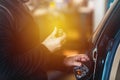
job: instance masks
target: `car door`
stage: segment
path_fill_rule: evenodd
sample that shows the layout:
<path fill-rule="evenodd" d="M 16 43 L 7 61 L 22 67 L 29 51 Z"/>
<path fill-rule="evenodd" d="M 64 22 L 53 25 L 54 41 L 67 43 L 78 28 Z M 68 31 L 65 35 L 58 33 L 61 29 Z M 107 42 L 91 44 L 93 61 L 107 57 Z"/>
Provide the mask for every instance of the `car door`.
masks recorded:
<path fill-rule="evenodd" d="M 93 79 L 91 80 L 109 80 L 110 78 L 110 74 L 112 69 L 112 65 L 116 54 L 116 51 L 120 42 L 120 1 L 118 0 L 116 0 L 109 11 L 106 14 L 106 15 L 103 20 L 100 24 L 98 29 L 96 33 L 93 36 L 92 43 L 94 46 L 91 52 L 92 52 L 92 56 L 94 61 L 95 61 L 96 64 L 94 66 Z"/>

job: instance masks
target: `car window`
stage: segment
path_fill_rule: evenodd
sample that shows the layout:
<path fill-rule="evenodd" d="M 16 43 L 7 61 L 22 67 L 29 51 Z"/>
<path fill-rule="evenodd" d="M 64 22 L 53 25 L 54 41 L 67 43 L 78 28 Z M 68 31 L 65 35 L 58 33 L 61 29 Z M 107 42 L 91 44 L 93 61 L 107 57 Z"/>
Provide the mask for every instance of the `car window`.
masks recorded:
<path fill-rule="evenodd" d="M 97 40 L 100 35 L 101 31 L 103 31 L 103 28 L 105 28 L 104 25 L 105 27 L 105 23 L 107 23 L 110 17 L 111 19 L 112 15 L 112 14 L 114 10 L 114 9 L 118 2 L 118 0 L 115 0 L 113 4 L 107 12 L 103 19 L 101 21 L 98 27 L 94 33 L 91 40 L 93 44 L 95 44 Z"/>

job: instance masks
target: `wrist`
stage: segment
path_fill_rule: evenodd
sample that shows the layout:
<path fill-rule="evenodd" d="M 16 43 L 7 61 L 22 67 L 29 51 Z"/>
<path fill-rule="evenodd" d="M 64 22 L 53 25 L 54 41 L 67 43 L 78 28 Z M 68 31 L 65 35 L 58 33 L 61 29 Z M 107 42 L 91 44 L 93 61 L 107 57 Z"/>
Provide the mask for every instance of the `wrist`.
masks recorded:
<path fill-rule="evenodd" d="M 50 45 L 45 42 L 42 42 L 42 46 L 43 45 L 51 52 L 55 51 L 52 49 L 52 47 L 48 46 Z"/>

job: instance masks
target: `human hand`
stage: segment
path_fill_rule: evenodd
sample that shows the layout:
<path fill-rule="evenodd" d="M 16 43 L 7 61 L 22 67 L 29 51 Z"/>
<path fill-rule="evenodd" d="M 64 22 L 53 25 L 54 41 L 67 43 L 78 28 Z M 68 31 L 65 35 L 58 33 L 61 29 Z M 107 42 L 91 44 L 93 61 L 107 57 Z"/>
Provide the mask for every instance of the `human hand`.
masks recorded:
<path fill-rule="evenodd" d="M 55 35 L 59 32 L 59 29 L 58 29 L 55 27 L 54 31 L 41 43 L 44 45 L 52 52 L 54 52 L 56 50 L 60 49 L 60 48 L 62 45 L 66 37 L 66 35 L 62 30 L 61 28 L 60 31 L 61 34 L 62 32 L 62 35 L 58 36 Z"/>
<path fill-rule="evenodd" d="M 76 54 L 78 55 L 66 57 L 64 60 L 64 64 L 67 66 L 72 67 L 77 66 L 81 66 L 83 64 L 80 62 L 85 62 L 89 61 L 89 57 L 85 54 Z"/>

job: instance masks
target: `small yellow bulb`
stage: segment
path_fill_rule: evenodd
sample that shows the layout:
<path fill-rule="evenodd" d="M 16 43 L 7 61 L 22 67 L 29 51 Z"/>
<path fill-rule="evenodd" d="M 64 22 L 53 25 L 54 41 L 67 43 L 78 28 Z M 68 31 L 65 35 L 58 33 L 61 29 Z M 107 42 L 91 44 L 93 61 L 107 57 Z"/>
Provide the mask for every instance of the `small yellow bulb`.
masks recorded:
<path fill-rule="evenodd" d="M 82 73 L 79 69 L 77 72 L 78 75 L 81 75 Z"/>
<path fill-rule="evenodd" d="M 53 2 L 50 2 L 50 6 L 51 8 L 55 8 L 55 2 L 51 1 Z"/>

